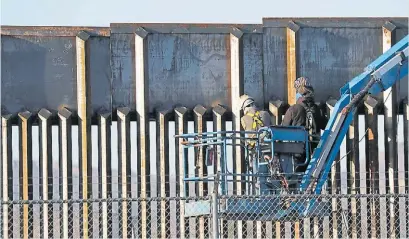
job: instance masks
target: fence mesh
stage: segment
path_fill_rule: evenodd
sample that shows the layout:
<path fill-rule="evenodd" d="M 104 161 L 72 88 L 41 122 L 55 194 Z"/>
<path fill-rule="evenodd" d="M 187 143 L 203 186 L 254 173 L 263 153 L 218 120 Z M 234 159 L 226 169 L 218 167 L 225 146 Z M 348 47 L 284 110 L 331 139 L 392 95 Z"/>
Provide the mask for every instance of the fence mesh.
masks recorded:
<path fill-rule="evenodd" d="M 405 194 L 339 195 L 313 195 L 221 196 L 214 200 L 209 197 L 175 198 L 123 198 L 76 200 L 19 200 L 2 202 L 2 238 L 129 238 L 214 238 L 213 226 L 216 226 L 220 238 L 363 238 L 407 238 L 409 234 L 409 195 Z M 310 205 L 310 210 L 301 210 L 299 205 Z M 216 201 L 217 211 L 213 210 L 212 205 Z M 215 217 L 217 223 L 212 222 Z"/>

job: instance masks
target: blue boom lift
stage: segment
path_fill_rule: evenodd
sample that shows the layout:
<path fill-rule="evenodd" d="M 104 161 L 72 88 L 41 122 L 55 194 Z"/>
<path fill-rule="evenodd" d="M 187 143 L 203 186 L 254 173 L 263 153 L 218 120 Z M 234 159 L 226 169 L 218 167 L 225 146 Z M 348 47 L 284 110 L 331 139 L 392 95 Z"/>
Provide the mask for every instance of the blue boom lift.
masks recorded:
<path fill-rule="evenodd" d="M 208 133 L 176 135 L 175 138 L 182 138 L 183 148 L 205 148 L 207 166 L 212 165 L 220 170 L 217 174 L 209 174 L 202 177 L 189 177 L 188 172 L 188 159 L 185 155 L 184 163 L 185 167 L 184 177 L 185 187 L 185 195 L 187 195 L 188 182 L 210 182 L 215 184 L 218 195 L 222 198 L 230 192 L 234 177 L 235 183 L 239 182 L 246 187 L 246 194 L 253 197 L 239 197 L 222 199 L 218 208 L 226 219 L 233 218 L 244 220 L 291 220 L 295 218 L 317 216 L 315 217 L 326 216 L 330 213 L 329 201 L 315 199 L 310 197 L 299 197 L 283 203 L 280 197 L 263 199 L 262 195 L 287 194 L 291 191 L 299 195 L 316 195 L 321 194 L 332 165 L 358 106 L 367 94 L 375 95 L 384 91 L 406 76 L 408 72 L 408 35 L 400 41 L 366 67 L 363 73 L 357 76 L 340 89 L 341 96 L 335 105 L 331 116 L 314 152 L 310 156 L 311 135 L 302 127 L 269 126 L 262 128 L 256 132 L 240 131 L 206 132 Z M 227 147 L 243 147 L 247 164 L 245 172 L 238 174 L 231 173 L 227 164 L 228 152 Z M 185 203 L 185 217 L 193 216 L 209 215 L 212 211 L 209 199 L 200 201 L 190 202 Z M 255 148 L 251 150 L 243 143 L 247 140 L 255 140 Z M 304 165 L 297 163 L 294 157 L 298 157 L 303 154 L 306 158 Z M 307 169 L 301 173 L 296 173 L 296 167 L 307 165 Z M 237 145 L 236 140 L 240 140 L 242 142 Z M 256 201 L 254 195 L 260 196 Z"/>

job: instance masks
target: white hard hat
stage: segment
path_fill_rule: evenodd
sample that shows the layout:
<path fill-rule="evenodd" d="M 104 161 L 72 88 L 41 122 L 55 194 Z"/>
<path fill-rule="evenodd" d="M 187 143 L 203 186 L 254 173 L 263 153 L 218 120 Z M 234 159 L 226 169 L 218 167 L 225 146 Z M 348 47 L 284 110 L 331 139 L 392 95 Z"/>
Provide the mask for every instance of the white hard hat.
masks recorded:
<path fill-rule="evenodd" d="M 240 97 L 240 103 L 241 109 L 243 109 L 247 107 L 255 102 L 253 98 L 246 94 L 245 94 L 241 96 Z"/>

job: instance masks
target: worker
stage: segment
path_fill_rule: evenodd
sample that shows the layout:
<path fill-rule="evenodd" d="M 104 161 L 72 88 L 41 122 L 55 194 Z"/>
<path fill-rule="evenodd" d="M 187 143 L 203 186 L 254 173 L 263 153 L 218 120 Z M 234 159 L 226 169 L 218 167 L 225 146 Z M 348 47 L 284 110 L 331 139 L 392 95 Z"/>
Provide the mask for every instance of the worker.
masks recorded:
<path fill-rule="evenodd" d="M 241 108 L 243 111 L 243 117 L 241 117 L 241 124 L 244 130 L 247 131 L 256 131 L 262 127 L 269 126 L 270 126 L 271 118 L 270 120 L 270 115 L 267 111 L 261 110 L 258 109 L 253 98 L 246 94 L 245 94 L 240 97 L 240 102 Z M 255 135 L 249 134 L 248 137 L 255 137 Z M 249 141 L 248 144 L 253 145 L 253 141 Z"/>
<path fill-rule="evenodd" d="M 243 112 L 243 116 L 241 118 L 241 125 L 245 131 L 258 131 L 261 127 L 270 126 L 271 121 L 270 114 L 266 111 L 257 109 L 254 98 L 246 94 L 245 94 L 240 97 L 240 105 Z M 248 150 L 248 158 L 247 162 L 249 168 L 252 168 L 253 160 L 257 154 L 255 150 L 256 140 L 246 140 L 245 144 Z M 257 138 L 256 134 L 249 134 L 245 137 L 252 138 Z M 265 134 L 264 134 L 260 136 L 261 141 Z"/>
<path fill-rule="evenodd" d="M 266 111 L 257 109 L 254 98 L 246 94 L 245 94 L 240 97 L 240 106 L 243 112 L 243 116 L 241 118 L 241 125 L 245 131 L 258 131 L 262 127 L 270 126 L 271 122 L 270 114 Z M 255 146 L 256 144 L 256 140 L 246 140 L 245 144 L 247 148 L 247 157 L 246 161 L 248 169 L 252 172 L 254 159 L 257 157 L 257 154 Z M 263 186 L 267 184 L 265 176 L 260 178 L 259 186 L 255 186 L 258 185 L 254 177 L 252 181 L 253 189 L 260 187 L 263 192 L 264 193 L 269 191 L 265 191 L 268 186 Z M 259 173 L 268 173 L 268 168 L 265 166 L 261 166 L 258 170 Z M 258 139 L 255 134 L 249 134 L 246 137 Z M 264 138 L 265 134 L 259 136 L 262 144 L 262 139 Z M 264 155 L 261 160 L 270 160 L 266 159 L 267 155 Z"/>
<path fill-rule="evenodd" d="M 310 143 L 310 156 L 318 144 L 319 138 L 321 134 L 321 130 L 324 130 L 326 126 L 326 118 L 318 107 L 315 103 L 314 94 L 314 90 L 308 77 L 300 77 L 295 80 L 294 85 L 296 92 L 296 104 L 289 107 L 284 116 L 282 123 L 283 126 L 302 126 L 306 128 L 310 135 L 312 135 L 313 139 Z M 305 154 L 296 161 L 303 161 L 299 163 L 305 163 Z M 306 167 L 300 167 L 298 171 L 305 171 Z"/>

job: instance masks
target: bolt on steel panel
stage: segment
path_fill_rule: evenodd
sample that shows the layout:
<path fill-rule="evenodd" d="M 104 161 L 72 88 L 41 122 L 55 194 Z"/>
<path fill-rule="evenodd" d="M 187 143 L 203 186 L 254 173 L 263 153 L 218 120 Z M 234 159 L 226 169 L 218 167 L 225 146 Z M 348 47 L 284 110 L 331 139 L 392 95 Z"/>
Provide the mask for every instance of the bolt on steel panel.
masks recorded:
<path fill-rule="evenodd" d="M 301 28 L 299 38 L 299 72 L 300 76 L 306 76 L 310 78 L 315 89 L 316 101 L 326 101 L 330 96 L 335 97 L 339 96 L 339 89 L 346 83 L 362 72 L 368 64 L 382 54 L 381 39 L 381 29 L 373 28 Z"/>

